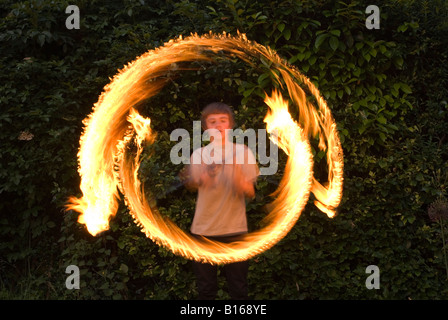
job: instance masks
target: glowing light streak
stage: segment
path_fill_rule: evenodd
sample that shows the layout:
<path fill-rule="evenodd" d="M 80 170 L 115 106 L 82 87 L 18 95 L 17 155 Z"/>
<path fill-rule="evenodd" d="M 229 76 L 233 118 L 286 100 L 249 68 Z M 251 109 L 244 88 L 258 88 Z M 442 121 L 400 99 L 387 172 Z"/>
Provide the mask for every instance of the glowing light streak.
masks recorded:
<path fill-rule="evenodd" d="M 163 46 L 142 55 L 122 69 L 105 88 L 89 117 L 84 120 L 85 128 L 80 140 L 80 147 L 78 155 L 81 180 L 80 188 L 83 194 L 81 198 L 70 198 L 67 208 L 80 212 L 79 222 L 85 224 L 92 236 L 108 229 L 110 219 L 117 210 L 120 189 L 136 222 L 147 236 L 157 243 L 189 259 L 213 263 L 228 263 L 248 259 L 270 248 L 286 235 L 296 222 L 308 201 L 310 192 L 316 196 L 315 205 L 329 216 L 333 217 L 342 197 L 343 173 L 343 157 L 335 122 L 328 107 L 315 86 L 295 68 L 289 65 L 270 49 L 248 40 L 241 33 L 236 37 L 210 34 L 202 36 L 193 35 L 184 39 L 171 40 Z M 193 236 L 183 231 L 174 223 L 149 206 L 137 175 L 144 143 L 151 143 L 156 137 L 150 126 L 150 119 L 140 116 L 136 109 L 141 102 L 157 94 L 167 81 L 165 75 L 172 70 L 177 70 L 180 63 L 195 61 L 211 61 L 219 52 L 227 57 L 237 57 L 250 64 L 263 58 L 272 63 L 273 75 L 283 90 L 285 85 L 293 107 L 298 109 L 299 119 L 293 120 L 288 110 L 288 104 L 277 90 L 270 96 L 266 95 L 265 102 L 270 109 L 265 118 L 267 130 L 288 156 L 284 174 L 278 188 L 272 195 L 274 199 L 270 205 L 271 211 L 265 218 L 261 229 L 242 236 L 240 241 L 225 244 Z M 328 185 L 324 187 L 313 176 L 313 159 L 308 137 L 319 136 L 319 148 L 327 152 L 328 174 Z M 317 106 L 307 101 L 305 92 L 298 83 L 306 87 L 316 100 Z M 137 147 L 136 156 L 127 154 L 127 146 L 132 141 Z"/>

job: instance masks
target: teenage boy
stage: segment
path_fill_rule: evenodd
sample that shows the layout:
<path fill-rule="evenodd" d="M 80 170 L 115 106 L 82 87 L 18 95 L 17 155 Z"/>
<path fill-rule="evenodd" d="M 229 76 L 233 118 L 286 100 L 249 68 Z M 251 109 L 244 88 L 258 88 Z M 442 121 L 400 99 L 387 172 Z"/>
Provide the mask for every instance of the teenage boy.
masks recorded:
<path fill-rule="evenodd" d="M 246 212 L 246 200 L 254 198 L 255 194 L 254 185 L 259 172 L 253 153 L 245 144 L 236 144 L 230 141 L 229 131 L 234 127 L 234 121 L 233 112 L 229 106 L 223 103 L 214 102 L 204 108 L 201 117 L 201 124 L 204 130 L 209 130 L 211 143 L 194 151 L 190 159 L 190 164 L 187 169 L 188 178 L 185 183 L 187 188 L 198 191 L 195 213 L 191 228 L 192 234 L 209 238 L 216 241 L 227 243 L 237 240 L 238 236 L 248 232 Z M 231 299 L 239 300 L 248 298 L 247 276 L 248 272 L 248 261 L 243 261 L 224 265 L 223 269 Z M 217 279 L 217 266 L 205 263 L 193 262 L 193 269 L 196 276 L 199 295 L 197 299 L 215 299 L 218 290 Z"/>

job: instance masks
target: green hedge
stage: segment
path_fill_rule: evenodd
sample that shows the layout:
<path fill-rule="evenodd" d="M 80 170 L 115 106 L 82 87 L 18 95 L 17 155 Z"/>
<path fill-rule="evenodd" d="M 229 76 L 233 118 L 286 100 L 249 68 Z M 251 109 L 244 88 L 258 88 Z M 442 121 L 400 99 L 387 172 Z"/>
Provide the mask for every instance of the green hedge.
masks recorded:
<path fill-rule="evenodd" d="M 191 299 L 196 297 L 195 282 L 188 261 L 154 244 L 141 233 L 123 203 L 111 223 L 111 229 L 94 238 L 77 221 L 77 214 L 63 210 L 67 196 L 80 194 L 76 159 L 82 123 L 110 78 L 129 61 L 179 35 L 214 32 L 245 33 L 249 39 L 270 47 L 309 77 L 327 100 L 340 130 L 345 161 L 343 200 L 337 217 L 331 220 L 309 203 L 295 227 L 274 247 L 250 261 L 250 297 L 257 299 L 446 299 L 448 292 L 440 226 L 429 219 L 426 208 L 436 200 L 447 196 L 448 170 L 447 128 L 448 116 L 447 54 L 448 7 L 445 1 L 376 1 L 382 13 L 380 30 L 368 30 L 365 25 L 367 1 L 264 1 L 220 0 L 207 3 L 200 1 L 69 1 L 30 0 L 21 2 L 3 1 L 0 7 L 0 41 L 2 49 L 0 60 L 0 134 L 2 146 L 0 152 L 0 298 L 55 299 Z M 142 111 L 150 116 L 158 134 L 154 155 L 143 163 L 140 176 L 156 195 L 159 209 L 187 230 L 194 210 L 195 195 L 183 189 L 170 190 L 180 168 L 170 163 L 167 156 L 174 143 L 169 140 L 169 133 L 176 128 L 190 128 L 207 102 L 223 99 L 235 108 L 237 126 L 243 128 L 262 128 L 266 110 L 261 96 L 273 86 L 264 71 L 235 61 L 214 65 L 202 65 L 199 71 L 185 72 L 144 105 Z M 248 207 L 250 226 L 254 229 L 265 213 L 264 207 L 281 176 L 281 172 L 270 179 L 262 178 L 257 185 L 257 198 Z M 78 5 L 81 15 L 81 29 L 67 30 L 65 8 L 70 4 Z M 66 267 L 73 264 L 80 268 L 81 290 L 66 290 Z M 380 270 L 380 289 L 366 290 L 367 265 L 377 265 Z M 326 174 L 325 164 L 320 153 L 316 153 L 316 175 Z M 224 288 L 219 293 L 219 299 L 229 298 Z"/>

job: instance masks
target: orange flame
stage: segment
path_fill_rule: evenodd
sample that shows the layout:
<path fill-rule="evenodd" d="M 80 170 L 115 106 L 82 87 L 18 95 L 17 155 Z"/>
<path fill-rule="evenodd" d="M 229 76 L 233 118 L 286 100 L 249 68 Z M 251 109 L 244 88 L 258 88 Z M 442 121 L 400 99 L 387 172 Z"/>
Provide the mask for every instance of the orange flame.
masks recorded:
<path fill-rule="evenodd" d="M 316 205 L 330 217 L 334 216 L 334 212 L 342 197 L 343 158 L 336 127 L 330 111 L 314 85 L 303 75 L 280 58 L 270 49 L 248 40 L 241 34 L 236 37 L 211 34 L 203 36 L 193 35 L 185 39 L 171 40 L 162 47 L 145 53 L 118 73 L 102 94 L 92 113 L 85 121 L 85 129 L 81 138 L 78 156 L 83 198 L 71 198 L 66 208 L 80 212 L 79 222 L 86 225 L 90 233 L 94 235 L 108 229 L 109 219 L 117 212 L 118 190 L 122 192 L 131 213 L 146 235 L 154 241 L 187 258 L 212 263 L 228 263 L 248 259 L 270 248 L 286 235 L 296 222 L 304 208 L 311 192 L 316 196 Z M 274 74 L 278 83 L 284 82 L 294 107 L 298 108 L 300 117 L 297 122 L 293 120 L 288 110 L 288 104 L 277 90 L 270 96 L 266 96 L 265 103 L 271 108 L 265 118 L 267 129 L 272 139 L 289 156 L 279 188 L 273 193 L 274 200 L 270 205 L 271 211 L 264 220 L 265 226 L 257 231 L 241 236 L 240 241 L 226 244 L 192 236 L 182 230 L 173 222 L 160 214 L 156 208 L 151 208 L 144 196 L 143 187 L 138 178 L 138 172 L 143 144 L 154 141 L 156 134 L 150 129 L 150 120 L 139 115 L 134 108 L 142 101 L 156 94 L 165 85 L 164 75 L 181 62 L 192 61 L 213 61 L 213 55 L 219 52 L 225 52 L 227 56 L 236 56 L 248 63 L 261 57 L 273 62 L 272 67 L 280 72 Z M 308 137 L 318 135 L 320 139 L 319 148 L 326 150 L 329 169 L 328 186 L 324 187 L 313 176 L 313 159 Z M 306 86 L 316 99 L 317 107 L 307 101 L 305 93 L 297 81 Z M 133 138 L 137 147 L 136 157 L 128 157 L 126 147 Z"/>

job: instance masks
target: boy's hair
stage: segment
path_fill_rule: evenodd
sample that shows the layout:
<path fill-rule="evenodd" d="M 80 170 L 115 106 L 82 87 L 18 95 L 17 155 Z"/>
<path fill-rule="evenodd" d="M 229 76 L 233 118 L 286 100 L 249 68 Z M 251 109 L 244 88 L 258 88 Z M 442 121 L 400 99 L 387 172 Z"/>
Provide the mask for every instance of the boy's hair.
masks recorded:
<path fill-rule="evenodd" d="M 214 102 L 209 104 L 208 104 L 203 110 L 201 114 L 201 123 L 203 130 L 207 129 L 206 124 L 206 119 L 209 115 L 214 114 L 226 114 L 229 116 L 230 126 L 232 129 L 234 125 L 234 117 L 232 109 L 227 104 L 220 102 Z"/>

